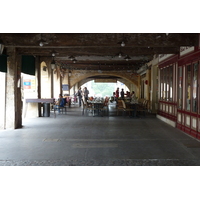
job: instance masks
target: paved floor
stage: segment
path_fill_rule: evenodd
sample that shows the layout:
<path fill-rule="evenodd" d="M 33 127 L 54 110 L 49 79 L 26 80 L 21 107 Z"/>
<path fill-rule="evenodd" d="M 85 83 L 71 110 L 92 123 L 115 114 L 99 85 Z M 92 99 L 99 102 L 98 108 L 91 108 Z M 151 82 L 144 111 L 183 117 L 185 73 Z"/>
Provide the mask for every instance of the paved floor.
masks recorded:
<path fill-rule="evenodd" d="M 75 105 L 68 109 L 67 114 L 61 114 L 54 118 L 52 112 L 50 117 L 30 118 L 23 119 L 23 128 L 21 129 L 0 131 L 0 165 L 3 166 L 83 166 L 200 166 L 200 142 L 192 138 L 181 131 L 172 127 L 156 118 L 154 114 L 139 118 L 130 118 L 127 116 L 115 116 L 115 111 L 111 109 L 112 111 L 110 116 L 99 117 L 90 115 L 86 116 L 82 116 L 82 109 Z"/>

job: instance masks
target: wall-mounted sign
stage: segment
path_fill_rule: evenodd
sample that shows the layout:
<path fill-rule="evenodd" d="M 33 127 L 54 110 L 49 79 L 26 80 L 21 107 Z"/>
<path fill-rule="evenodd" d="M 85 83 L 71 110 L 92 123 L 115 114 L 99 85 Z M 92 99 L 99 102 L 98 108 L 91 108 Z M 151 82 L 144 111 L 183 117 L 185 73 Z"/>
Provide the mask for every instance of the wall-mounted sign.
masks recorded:
<path fill-rule="evenodd" d="M 67 84 L 63 84 L 62 86 L 62 90 L 65 91 L 69 91 L 69 85 Z"/>
<path fill-rule="evenodd" d="M 31 89 L 31 79 L 25 79 L 24 82 L 24 89 Z"/>
<path fill-rule="evenodd" d="M 159 62 L 160 62 L 168 58 L 173 55 L 175 54 L 160 54 L 159 57 Z"/>
<path fill-rule="evenodd" d="M 182 56 L 191 52 L 194 51 L 194 46 L 190 47 L 188 46 L 182 46 L 184 47 L 180 47 L 180 56 Z"/>

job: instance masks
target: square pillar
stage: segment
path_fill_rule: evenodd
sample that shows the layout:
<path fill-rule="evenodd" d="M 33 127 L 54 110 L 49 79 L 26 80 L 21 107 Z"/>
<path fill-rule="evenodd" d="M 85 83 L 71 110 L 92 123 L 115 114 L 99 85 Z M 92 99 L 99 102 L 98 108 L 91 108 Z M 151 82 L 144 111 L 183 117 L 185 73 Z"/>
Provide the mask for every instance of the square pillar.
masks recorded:
<path fill-rule="evenodd" d="M 8 66 L 7 64 L 8 69 L 7 70 L 6 87 L 5 110 L 5 129 L 14 129 L 22 127 L 22 108 L 21 93 L 20 86 L 18 80 L 20 81 L 20 71 L 18 70 L 17 63 L 16 49 L 9 47 L 11 48 L 7 48 L 8 60 Z"/>

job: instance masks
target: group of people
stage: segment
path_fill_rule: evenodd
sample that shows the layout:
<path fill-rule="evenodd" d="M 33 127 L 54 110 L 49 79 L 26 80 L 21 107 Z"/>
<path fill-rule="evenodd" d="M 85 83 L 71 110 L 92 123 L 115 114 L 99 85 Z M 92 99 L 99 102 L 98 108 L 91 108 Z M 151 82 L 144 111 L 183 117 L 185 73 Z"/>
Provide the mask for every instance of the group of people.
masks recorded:
<path fill-rule="evenodd" d="M 81 108 L 81 101 L 83 97 L 85 102 L 88 100 L 89 90 L 86 88 L 88 87 L 84 87 L 83 91 L 81 90 L 81 86 L 78 90 L 78 91 L 76 95 L 78 96 L 79 101 L 79 105 Z M 60 107 L 64 107 L 64 106 L 66 103 L 66 98 L 63 98 L 62 93 L 61 95 L 60 93 L 58 98 L 54 103 L 54 109 L 58 109 L 59 114 L 60 112 Z"/>
<path fill-rule="evenodd" d="M 84 87 L 83 91 L 81 88 L 81 86 L 78 90 L 77 94 L 79 101 L 79 107 L 81 107 L 81 102 L 82 98 L 85 102 L 87 102 L 89 94 L 89 89 L 88 91 L 87 87 Z"/>
<path fill-rule="evenodd" d="M 124 91 L 123 87 L 120 92 L 118 87 L 114 93 L 113 91 L 113 96 L 115 100 L 119 98 L 120 96 L 122 100 L 123 99 L 126 97 L 130 97 L 128 98 L 134 99 L 136 98 L 135 93 L 133 90 L 131 93 L 128 91 L 127 90 L 125 94 Z M 81 108 L 81 102 L 82 98 L 86 103 L 89 97 L 89 89 L 88 91 L 87 87 L 84 87 L 83 91 L 80 86 L 80 88 L 79 87 L 78 92 L 76 94 L 78 97 L 79 101 L 79 105 Z M 59 108 L 58 109 L 60 112 L 59 107 L 63 105 L 64 103 L 62 94 L 59 94 L 59 98 L 58 99 L 55 103 L 55 108 Z"/>
<path fill-rule="evenodd" d="M 135 93 L 133 90 L 131 93 L 128 91 L 127 90 L 125 94 L 123 87 L 120 92 L 118 87 L 114 93 L 113 91 L 113 97 L 116 99 L 120 97 L 122 98 L 120 99 L 124 99 L 125 97 L 134 98 L 135 98 Z"/>

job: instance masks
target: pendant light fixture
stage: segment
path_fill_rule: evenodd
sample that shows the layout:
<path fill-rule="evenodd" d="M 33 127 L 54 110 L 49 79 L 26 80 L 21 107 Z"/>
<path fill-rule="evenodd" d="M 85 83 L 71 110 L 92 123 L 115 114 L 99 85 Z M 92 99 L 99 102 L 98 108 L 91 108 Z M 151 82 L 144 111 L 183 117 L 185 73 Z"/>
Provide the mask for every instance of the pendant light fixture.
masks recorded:
<path fill-rule="evenodd" d="M 77 61 L 75 57 L 72 61 L 74 62 L 72 63 L 76 63 Z"/>
<path fill-rule="evenodd" d="M 123 39 L 121 43 L 121 47 L 125 47 L 125 41 L 124 32 L 123 35 Z"/>
<path fill-rule="evenodd" d="M 127 61 L 128 61 L 132 58 L 130 58 L 129 55 L 126 55 L 124 59 Z"/>
<path fill-rule="evenodd" d="M 122 48 L 123 47 L 125 46 L 125 42 L 123 40 L 121 43 Z"/>
<path fill-rule="evenodd" d="M 42 37 L 42 32 L 40 35 L 40 39 L 41 38 L 39 42 L 39 46 L 42 47 L 46 44 L 47 44 L 49 43 L 45 41 Z"/>
<path fill-rule="evenodd" d="M 120 59 L 123 55 L 121 51 L 121 47 L 120 49 L 120 53 L 119 51 L 118 56 Z"/>
<path fill-rule="evenodd" d="M 69 56 L 69 57 L 70 60 L 74 60 L 76 58 L 73 56 Z"/>
<path fill-rule="evenodd" d="M 43 41 L 40 41 L 39 46 L 43 47 L 42 46 L 44 45 Z"/>

